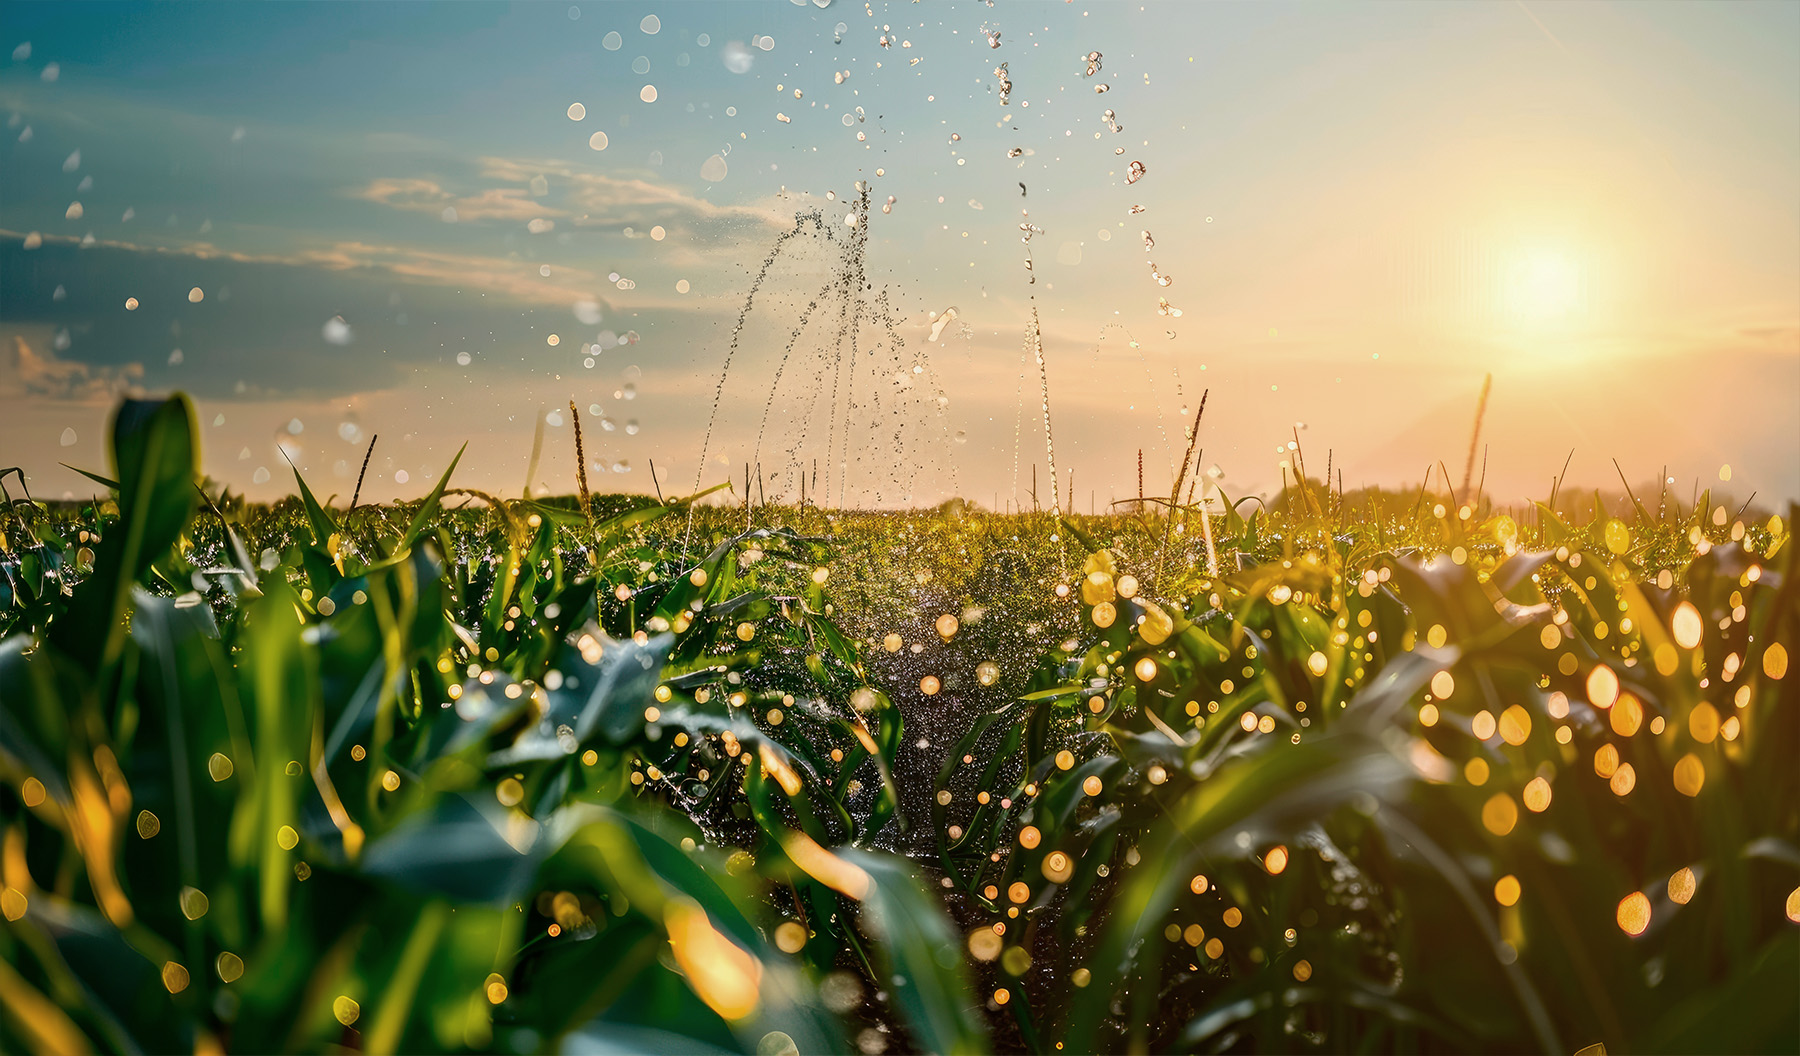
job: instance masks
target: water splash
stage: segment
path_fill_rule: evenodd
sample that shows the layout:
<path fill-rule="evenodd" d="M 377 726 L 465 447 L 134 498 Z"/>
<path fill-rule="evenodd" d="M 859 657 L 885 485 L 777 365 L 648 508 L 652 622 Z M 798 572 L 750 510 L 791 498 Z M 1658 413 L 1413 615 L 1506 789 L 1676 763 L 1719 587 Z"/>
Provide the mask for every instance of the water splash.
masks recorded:
<path fill-rule="evenodd" d="M 926 349 L 957 316 L 947 310 L 928 341 L 907 341 L 888 293 L 870 280 L 867 256 L 872 210 L 870 185 L 858 181 L 854 198 L 841 205 L 798 212 L 792 227 L 777 237 L 748 291 L 732 331 L 703 442 L 695 488 L 702 486 L 726 403 L 723 396 L 745 348 L 765 342 L 779 348 L 763 397 L 749 464 L 761 477 L 758 496 L 842 505 L 851 500 L 884 505 L 912 502 L 920 474 L 937 464 L 943 466 L 952 493 L 958 488 L 945 395 Z M 822 444 L 816 424 L 825 424 Z"/>

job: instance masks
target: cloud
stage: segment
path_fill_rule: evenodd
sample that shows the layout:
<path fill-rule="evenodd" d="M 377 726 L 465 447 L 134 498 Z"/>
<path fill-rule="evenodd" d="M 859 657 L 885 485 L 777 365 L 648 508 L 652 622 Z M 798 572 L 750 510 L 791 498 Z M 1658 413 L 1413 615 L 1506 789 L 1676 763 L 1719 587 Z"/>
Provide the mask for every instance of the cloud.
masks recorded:
<path fill-rule="evenodd" d="M 365 186 L 351 190 L 348 196 L 406 211 L 442 215 L 445 208 L 452 208 L 459 223 L 492 219 L 523 222 L 542 217 L 567 215 L 560 210 L 547 208 L 532 198 L 528 188 L 488 188 L 471 194 L 459 196 L 435 181 L 421 178 L 378 177 Z"/>
<path fill-rule="evenodd" d="M 500 256 L 461 253 L 410 246 L 345 240 L 281 253 L 254 253 L 223 250 L 204 241 L 166 247 L 105 238 L 86 243 L 72 235 L 40 235 L 42 248 L 78 248 L 90 254 L 95 250 L 113 250 L 149 258 L 190 258 L 197 261 L 276 266 L 330 272 L 370 271 L 411 284 L 456 289 L 479 289 L 527 305 L 569 307 L 578 301 L 595 299 L 597 292 L 612 286 L 604 277 L 584 268 L 558 265 L 551 279 L 538 273 L 538 263 L 516 255 Z M 0 229 L 0 244 L 12 251 L 23 243 L 22 233 Z"/>
<path fill-rule="evenodd" d="M 493 220 L 524 223 L 536 219 L 570 219 L 579 227 L 741 222 L 782 227 L 792 220 L 771 203 L 721 204 L 669 184 L 641 178 L 605 175 L 554 159 L 482 157 L 459 188 L 438 180 L 418 177 L 377 177 L 345 192 L 350 197 L 420 214 L 441 215 L 446 208 L 453 208 L 458 222 Z"/>
<path fill-rule="evenodd" d="M 125 392 L 141 382 L 144 372 L 142 364 L 133 362 L 113 367 L 61 360 L 51 348 L 35 351 L 22 335 L 15 335 L 9 345 L 0 345 L 0 397 L 26 397 L 93 402 L 105 401 Z"/>

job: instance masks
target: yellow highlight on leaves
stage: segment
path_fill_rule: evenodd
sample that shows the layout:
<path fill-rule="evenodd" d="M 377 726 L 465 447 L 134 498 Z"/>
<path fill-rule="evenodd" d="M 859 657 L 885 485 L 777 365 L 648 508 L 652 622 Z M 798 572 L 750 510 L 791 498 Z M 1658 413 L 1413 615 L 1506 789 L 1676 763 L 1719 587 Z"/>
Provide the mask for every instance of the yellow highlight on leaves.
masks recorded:
<path fill-rule="evenodd" d="M 1021 846 L 1027 849 L 1035 849 L 1041 841 L 1041 833 L 1035 826 L 1027 825 L 1021 829 L 1018 835 L 1018 841 Z"/>
<path fill-rule="evenodd" d="M 1087 572 L 1081 584 L 1082 600 L 1090 605 L 1096 606 L 1112 602 L 1116 595 L 1112 576 L 1104 570 L 1095 569 Z"/>
<path fill-rule="evenodd" d="M 689 899 L 672 899 L 665 908 L 664 919 L 674 957 L 696 995 L 725 1020 L 734 1021 L 746 1018 L 757 1009 L 763 967 L 759 960 L 719 932 L 699 905 Z"/>
<path fill-rule="evenodd" d="M 1163 644 L 1174 632 L 1174 621 L 1161 607 L 1151 602 L 1145 601 L 1140 603 L 1143 610 L 1143 619 L 1138 629 L 1140 635 L 1146 643 L 1154 646 Z"/>
<path fill-rule="evenodd" d="M 858 866 L 822 847 L 802 832 L 792 832 L 782 841 L 784 850 L 799 868 L 821 883 L 854 899 L 860 900 L 866 897 L 873 881 L 866 872 Z"/>
<path fill-rule="evenodd" d="M 1685 649 L 1692 649 L 1698 646 L 1702 638 L 1704 629 L 1704 621 L 1698 609 L 1689 601 L 1683 601 L 1676 609 L 1671 618 L 1671 631 L 1676 644 Z"/>
<path fill-rule="evenodd" d="M 1642 934 L 1649 926 L 1651 915 L 1651 902 L 1642 892 L 1633 892 L 1619 902 L 1616 913 L 1616 920 L 1620 928 L 1627 934 L 1635 937 Z"/>
<path fill-rule="evenodd" d="M 1486 783 L 1490 775 L 1490 769 L 1486 761 L 1479 757 L 1470 759 L 1465 765 L 1464 770 L 1465 777 L 1472 786 L 1480 787 Z"/>
<path fill-rule="evenodd" d="M 1434 697 L 1440 700 L 1447 699 L 1453 694 L 1455 687 L 1455 680 L 1448 670 L 1436 672 L 1432 678 L 1430 684 L 1431 691 Z"/>
<path fill-rule="evenodd" d="M 181 964 L 171 961 L 164 964 L 161 974 L 162 982 L 169 993 L 174 994 L 182 992 L 189 984 L 190 978 L 188 970 Z"/>
<path fill-rule="evenodd" d="M 758 744 L 759 758 L 764 770 L 775 779 L 789 797 L 797 796 L 801 791 L 803 786 L 800 776 L 768 742 L 762 742 Z"/>
<path fill-rule="evenodd" d="M 216 960 L 216 969 L 221 981 L 230 984 L 242 976 L 244 969 L 243 961 L 237 954 L 227 951 L 219 954 Z"/>
<path fill-rule="evenodd" d="M 1561 644 L 1562 636 L 1559 628 L 1554 624 L 1545 624 L 1540 632 L 1540 643 L 1547 650 L 1554 650 Z"/>
<path fill-rule="evenodd" d="M 1596 775 L 1602 778 L 1611 778 L 1619 767 L 1620 757 L 1616 746 L 1609 743 L 1601 745 L 1596 751 L 1594 758 L 1594 768 Z"/>
<path fill-rule="evenodd" d="M 1307 663 L 1308 670 L 1316 677 L 1323 676 L 1328 668 L 1328 659 L 1324 653 L 1315 650 L 1309 657 Z"/>
<path fill-rule="evenodd" d="M 1497 793 L 1484 804 L 1482 811 L 1483 826 L 1495 835 L 1504 836 L 1510 833 L 1518 822 L 1518 807 L 1510 796 L 1504 793 Z"/>
<path fill-rule="evenodd" d="M 1791 922 L 1800 923 L 1800 886 L 1788 894 L 1785 903 L 1785 909 L 1786 915 Z"/>
<path fill-rule="evenodd" d="M 1497 730 L 1497 723 L 1493 715 L 1484 709 L 1474 716 L 1471 723 L 1471 732 L 1477 739 L 1485 741 L 1493 737 Z"/>
<path fill-rule="evenodd" d="M 1698 756 L 1692 753 L 1688 753 L 1678 760 L 1673 771 L 1673 782 L 1677 791 L 1688 797 L 1697 797 L 1705 782 L 1705 768 Z"/>
<path fill-rule="evenodd" d="M 1312 977 L 1313 969 L 1308 960 L 1302 959 L 1296 963 L 1292 971 L 1294 979 L 1299 982 L 1306 982 Z"/>
<path fill-rule="evenodd" d="M 1434 624 L 1427 631 L 1427 643 L 1434 648 L 1440 648 L 1447 642 L 1447 631 L 1442 624 Z"/>
<path fill-rule="evenodd" d="M 1616 519 L 1612 519 L 1607 522 L 1604 529 L 1604 539 L 1608 550 L 1617 555 L 1622 555 L 1630 549 L 1630 535 L 1628 530 L 1622 522 Z"/>

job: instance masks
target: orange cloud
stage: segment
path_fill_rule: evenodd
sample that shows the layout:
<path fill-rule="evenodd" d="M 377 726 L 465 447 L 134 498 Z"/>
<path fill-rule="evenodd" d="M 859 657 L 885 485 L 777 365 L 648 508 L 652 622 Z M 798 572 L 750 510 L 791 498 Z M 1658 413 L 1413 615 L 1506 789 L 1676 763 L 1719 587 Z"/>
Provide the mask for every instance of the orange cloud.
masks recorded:
<path fill-rule="evenodd" d="M 37 351 L 20 335 L 14 335 L 10 346 L 0 346 L 0 396 L 85 401 L 105 401 L 128 390 L 142 379 L 144 370 L 140 363 L 128 363 L 116 368 L 61 360 L 52 349 Z"/>

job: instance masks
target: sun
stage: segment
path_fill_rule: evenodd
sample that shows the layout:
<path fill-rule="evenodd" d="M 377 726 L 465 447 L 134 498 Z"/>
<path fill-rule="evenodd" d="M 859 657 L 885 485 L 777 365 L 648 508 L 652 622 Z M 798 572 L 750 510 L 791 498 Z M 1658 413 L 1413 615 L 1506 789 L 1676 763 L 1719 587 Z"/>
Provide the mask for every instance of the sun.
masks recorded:
<path fill-rule="evenodd" d="M 1570 322 L 1579 312 L 1583 303 L 1584 281 L 1582 270 L 1572 256 L 1562 251 L 1542 250 L 1519 257 L 1508 272 L 1505 299 L 1508 314 L 1524 325 L 1539 328 Z"/>

